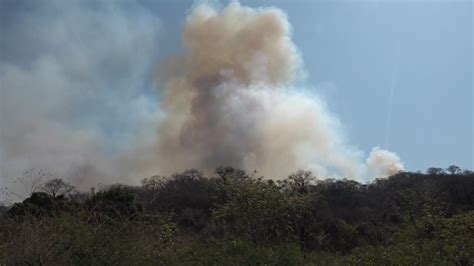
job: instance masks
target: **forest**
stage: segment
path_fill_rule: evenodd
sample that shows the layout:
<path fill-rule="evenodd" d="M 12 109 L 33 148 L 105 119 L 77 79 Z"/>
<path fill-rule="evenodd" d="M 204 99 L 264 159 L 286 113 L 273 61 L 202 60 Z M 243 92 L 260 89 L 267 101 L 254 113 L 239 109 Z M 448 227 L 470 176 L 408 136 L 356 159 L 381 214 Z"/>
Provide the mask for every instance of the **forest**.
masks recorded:
<path fill-rule="evenodd" d="M 41 171 L 31 170 L 25 175 L 29 177 L 43 176 L 47 179 L 31 184 L 30 196 L 21 202 L 0 207 L 0 265 L 474 265 L 474 172 L 452 165 L 447 168 L 430 168 L 425 172 L 401 172 L 387 178 L 380 178 L 365 184 L 346 179 L 321 179 L 307 171 L 300 170 L 283 180 L 275 180 L 229 167 L 218 167 L 213 175 L 206 176 L 196 170 L 189 170 L 169 176 L 155 176 L 142 180 L 138 187 L 116 184 L 80 192 L 61 178 L 52 178 Z"/>

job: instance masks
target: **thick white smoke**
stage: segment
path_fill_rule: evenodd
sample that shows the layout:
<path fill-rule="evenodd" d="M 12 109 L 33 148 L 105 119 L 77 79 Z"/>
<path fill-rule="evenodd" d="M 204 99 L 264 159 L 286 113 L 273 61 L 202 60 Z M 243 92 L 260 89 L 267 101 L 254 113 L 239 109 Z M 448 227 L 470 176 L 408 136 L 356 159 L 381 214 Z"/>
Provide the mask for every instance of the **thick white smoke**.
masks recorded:
<path fill-rule="evenodd" d="M 192 10 L 185 23 L 182 36 L 184 53 L 164 63 L 165 72 L 159 74 L 166 82 L 158 84 L 159 100 L 155 98 L 149 80 L 154 70 L 160 25 L 158 18 L 134 2 L 124 1 L 48 1 L 2 2 L 0 70 L 0 187 L 9 186 L 14 177 L 31 168 L 43 169 L 85 188 L 101 183 L 130 182 L 154 174 L 166 174 L 191 168 L 207 171 L 221 165 L 240 167 L 273 178 L 281 178 L 300 168 L 314 170 L 319 176 L 334 175 L 352 178 L 369 178 L 391 174 L 403 168 L 397 156 L 387 151 L 374 149 L 366 163 L 361 152 L 345 143 L 338 120 L 328 112 L 323 101 L 296 88 L 294 82 L 302 67 L 300 56 L 291 39 L 291 29 L 285 14 L 276 8 L 252 9 L 233 3 L 221 10 L 202 5 Z"/>
<path fill-rule="evenodd" d="M 381 149 L 380 147 L 374 147 L 370 153 L 366 161 L 367 167 L 367 175 L 370 177 L 381 177 L 393 175 L 400 171 L 404 169 L 403 165 L 399 157 L 395 154 L 389 151 Z"/>
<path fill-rule="evenodd" d="M 220 165 L 229 165 L 259 172 L 267 177 L 280 178 L 300 168 L 310 169 L 321 175 L 333 174 L 350 178 L 366 177 L 371 173 L 383 176 L 403 168 L 397 156 L 387 151 L 373 150 L 371 158 L 381 153 L 377 160 L 368 159 L 369 166 L 365 165 L 360 152 L 347 145 L 341 136 L 339 122 L 326 109 L 324 104 L 315 97 L 310 97 L 291 87 L 301 67 L 301 62 L 298 52 L 291 40 L 290 27 L 285 14 L 275 8 L 251 9 L 234 2 L 220 11 L 204 5 L 193 10 L 187 19 L 182 35 L 184 52 L 173 64 L 164 87 L 161 91 L 163 109 L 166 116 L 159 128 L 158 161 L 161 170 L 171 172 L 186 168 L 210 170 Z"/>

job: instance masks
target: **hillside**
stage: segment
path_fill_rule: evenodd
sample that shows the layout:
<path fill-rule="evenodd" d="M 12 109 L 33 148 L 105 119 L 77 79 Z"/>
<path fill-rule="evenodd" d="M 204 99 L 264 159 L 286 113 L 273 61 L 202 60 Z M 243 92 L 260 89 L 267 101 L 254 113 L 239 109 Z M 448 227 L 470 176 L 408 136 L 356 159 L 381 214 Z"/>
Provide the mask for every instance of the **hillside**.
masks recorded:
<path fill-rule="evenodd" d="M 363 184 L 350 180 L 319 179 L 306 171 L 300 171 L 281 181 L 274 181 L 228 167 L 220 167 L 212 177 L 204 177 L 198 171 L 190 170 L 168 177 L 155 176 L 142 181 L 141 186 L 114 185 L 84 193 L 78 192 L 62 180 L 56 179 L 45 184 L 27 199 L 8 208 L 4 207 L 0 223 L 0 265 L 44 265 L 67 264 L 80 265 L 103 264 L 126 265 L 148 265 L 152 264 L 179 265 L 302 265 L 362 264 L 369 265 L 471 265 L 474 260 L 474 174 L 470 171 L 461 172 L 458 168 L 450 168 L 451 172 L 432 167 L 425 173 L 402 172 L 385 179 L 378 179 L 368 184 Z"/>

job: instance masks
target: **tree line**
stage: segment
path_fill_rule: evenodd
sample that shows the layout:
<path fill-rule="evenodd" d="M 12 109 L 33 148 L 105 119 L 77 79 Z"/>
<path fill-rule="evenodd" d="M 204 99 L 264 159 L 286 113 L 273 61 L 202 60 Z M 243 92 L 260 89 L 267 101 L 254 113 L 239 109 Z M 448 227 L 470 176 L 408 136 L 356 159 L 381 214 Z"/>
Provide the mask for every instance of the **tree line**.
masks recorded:
<path fill-rule="evenodd" d="M 271 180 L 230 167 L 218 167 L 213 176 L 206 176 L 195 170 L 189 170 L 169 176 L 154 176 L 143 180 L 139 186 L 113 185 L 85 193 L 76 191 L 73 186 L 61 179 L 51 178 L 42 183 L 36 182 L 30 196 L 24 201 L 0 208 L 0 264 L 74 264 L 81 265 L 98 264 L 233 265 L 291 265 L 295 264 L 320 265 L 358 264 L 373 265 L 402 264 L 433 265 L 473 265 L 474 256 L 474 172 L 450 165 L 447 169 L 430 168 L 425 172 L 401 172 L 388 178 L 378 179 L 366 184 L 346 179 L 319 179 L 308 171 L 299 171 L 282 180 Z M 42 178 L 50 176 L 41 172 Z"/>

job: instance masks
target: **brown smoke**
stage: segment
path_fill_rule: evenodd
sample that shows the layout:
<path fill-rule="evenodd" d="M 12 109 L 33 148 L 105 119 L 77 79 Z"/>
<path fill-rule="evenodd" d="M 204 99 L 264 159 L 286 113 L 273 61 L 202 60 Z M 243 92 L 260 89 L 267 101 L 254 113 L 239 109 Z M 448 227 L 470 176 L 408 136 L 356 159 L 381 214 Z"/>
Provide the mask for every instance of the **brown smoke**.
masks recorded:
<path fill-rule="evenodd" d="M 301 68 L 299 54 L 291 40 L 290 26 L 284 13 L 275 8 L 255 9 L 244 7 L 237 3 L 232 3 L 219 11 L 204 5 L 194 9 L 187 19 L 182 36 L 184 52 L 173 64 L 173 69 L 166 78 L 166 82 L 161 91 L 162 99 L 161 105 L 166 116 L 159 127 L 159 138 L 157 147 L 159 168 L 166 174 L 186 168 L 195 168 L 206 171 L 221 165 L 228 165 L 258 172 L 269 177 L 280 178 L 300 168 L 309 168 L 321 175 L 334 174 L 354 178 L 365 174 L 367 168 L 362 162 L 361 153 L 347 146 L 341 136 L 338 121 L 326 111 L 324 104 L 319 100 L 292 89 L 291 85 Z M 384 176 L 385 170 L 381 169 L 376 172 Z M 375 161 L 371 168 L 377 168 Z"/>
<path fill-rule="evenodd" d="M 184 52 L 163 65 L 166 69 L 159 91 L 159 103 L 140 87 L 150 74 L 160 35 L 159 19 L 139 5 L 114 1 L 74 2 L 53 0 L 31 5 L 31 12 L 18 12 L 14 21 L 3 28 L 4 57 L 0 57 L 0 187 L 13 187 L 14 178 L 26 169 L 39 168 L 64 178 L 83 189 L 102 183 L 135 183 L 142 178 L 156 174 L 169 174 L 189 168 L 210 171 L 221 165 L 229 165 L 258 173 L 270 178 L 282 178 L 299 169 L 308 169 L 323 177 L 328 176 L 368 179 L 393 173 L 403 168 L 398 157 L 387 151 L 375 149 L 366 161 L 361 152 L 345 143 L 339 121 L 328 112 L 323 101 L 295 87 L 302 69 L 300 54 L 291 40 L 291 28 L 284 13 L 275 8 L 251 9 L 233 3 L 219 11 L 204 5 L 193 9 L 184 26 L 182 38 Z"/>

